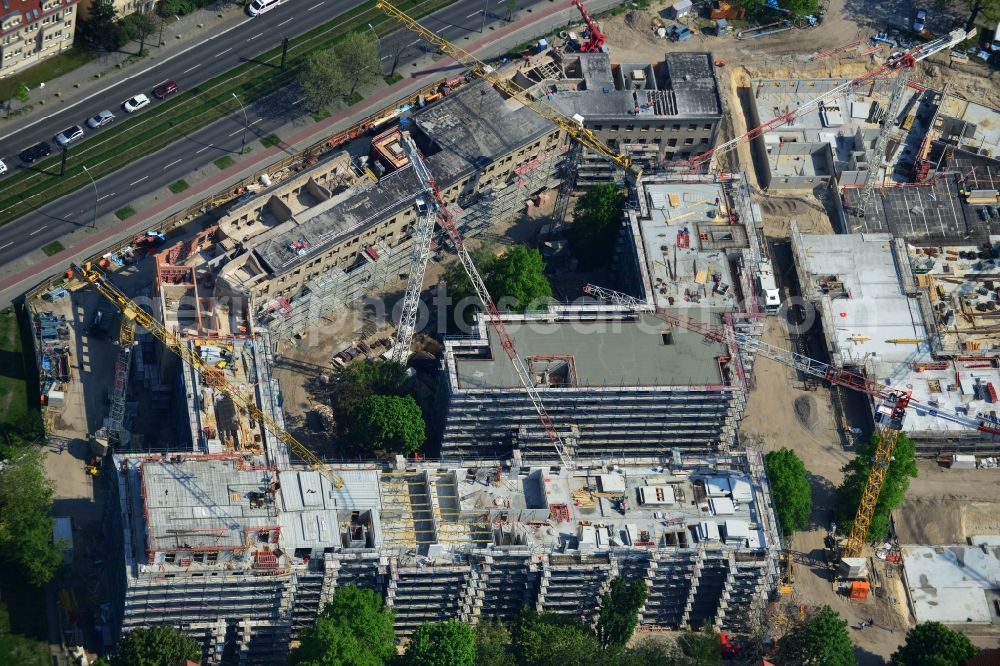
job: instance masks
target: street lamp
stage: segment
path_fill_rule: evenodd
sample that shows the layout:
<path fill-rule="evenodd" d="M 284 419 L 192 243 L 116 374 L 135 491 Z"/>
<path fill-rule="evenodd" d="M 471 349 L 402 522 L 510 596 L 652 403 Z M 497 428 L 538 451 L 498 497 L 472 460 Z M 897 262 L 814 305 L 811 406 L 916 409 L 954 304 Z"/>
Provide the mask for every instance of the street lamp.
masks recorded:
<path fill-rule="evenodd" d="M 98 204 L 99 200 L 98 191 L 96 184 L 96 182 L 85 165 L 82 168 L 90 180 L 94 189 L 95 197 L 92 224 L 92 228 L 96 229 L 97 211 Z"/>
<path fill-rule="evenodd" d="M 483 33 L 485 29 L 485 25 L 487 16 L 487 11 L 489 4 L 489 0 L 484 0 L 484 8 L 482 11 L 482 22 L 480 30 L 480 33 Z"/>
<path fill-rule="evenodd" d="M 241 148 L 240 155 L 243 155 L 245 151 L 246 139 L 246 135 L 248 128 L 248 119 L 245 107 L 235 92 L 231 95 L 240 105 L 243 112 L 245 122 L 244 131 L 243 129 Z"/>

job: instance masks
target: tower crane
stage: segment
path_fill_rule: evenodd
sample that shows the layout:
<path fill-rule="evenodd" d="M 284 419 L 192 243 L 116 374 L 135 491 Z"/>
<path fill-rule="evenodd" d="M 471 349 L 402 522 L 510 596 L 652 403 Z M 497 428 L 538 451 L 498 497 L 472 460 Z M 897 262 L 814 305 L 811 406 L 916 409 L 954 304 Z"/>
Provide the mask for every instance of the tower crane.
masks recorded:
<path fill-rule="evenodd" d="M 127 387 L 133 347 L 135 343 L 135 321 L 127 317 L 123 317 L 120 327 L 119 340 L 119 351 L 115 367 L 115 380 L 109 413 L 107 433 L 109 446 L 116 447 L 121 445 L 123 438 L 123 427 L 127 395 Z"/>
<path fill-rule="evenodd" d="M 600 30 L 595 20 L 593 19 L 580 0 L 572 0 L 572 4 L 579 10 L 587 27 L 588 33 L 587 41 L 580 44 L 579 51 L 582 53 L 600 52 L 604 44 L 606 37 Z"/>
<path fill-rule="evenodd" d="M 528 368 L 516 349 L 514 341 L 504 325 L 501 315 L 489 293 L 485 284 L 465 246 L 451 213 L 431 173 L 409 135 L 404 135 L 402 145 L 425 191 L 431 195 L 432 205 L 438 222 L 453 244 L 459 259 L 477 295 L 482 303 L 487 316 L 497 335 L 503 349 L 511 361 L 520 382 L 539 418 L 543 430 L 565 466 L 571 469 L 575 466 L 572 456 L 565 445 L 544 405 L 540 395 L 534 385 Z"/>
<path fill-rule="evenodd" d="M 408 281 L 403 300 L 393 353 L 393 361 L 401 364 L 405 363 L 416 327 L 421 289 L 430 255 L 435 223 L 437 205 L 427 205 L 425 202 L 426 208 L 417 222 L 414 230 Z M 402 132 L 402 145 L 414 169 L 421 177 L 421 184 L 434 181 L 423 162 L 419 160 L 419 154 L 408 132 Z M 420 203 L 418 199 L 418 214 L 420 211 Z M 433 195 L 432 191 L 428 189 L 427 193 Z"/>
<path fill-rule="evenodd" d="M 688 160 L 675 162 L 676 166 L 687 167 L 694 172 L 717 156 L 728 152 L 776 128 L 790 124 L 797 118 L 822 107 L 826 102 L 837 99 L 842 94 L 868 82 L 895 74 L 897 78 L 891 96 L 900 98 L 895 101 L 897 110 L 911 68 L 918 62 L 974 36 L 975 28 L 967 32 L 962 29 L 955 29 L 948 34 L 892 57 L 884 64 L 838 86 L 746 132 Z M 892 124 L 892 116 L 888 114 L 879 136 L 884 151 Z M 870 200 L 876 170 L 870 170 L 865 185 L 867 196 Z M 881 161 L 881 153 L 876 153 L 876 159 Z M 902 83 L 898 78 L 903 73 Z"/>
<path fill-rule="evenodd" d="M 995 436 L 1000 436 L 1000 422 L 974 418 L 912 399 L 912 392 L 893 388 L 854 372 L 816 360 L 800 354 L 771 345 L 749 335 L 727 328 L 720 328 L 674 315 L 660 309 L 654 309 L 651 313 L 670 324 L 695 332 L 712 341 L 722 343 L 738 350 L 758 354 L 806 374 L 849 389 L 861 392 L 875 399 L 879 404 L 878 412 L 886 417 L 879 426 L 878 441 L 871 469 L 866 482 L 852 527 L 843 551 L 846 557 L 859 557 L 870 525 L 907 409 L 915 408 L 932 416 Z M 589 284 L 584 287 L 584 293 L 633 311 L 650 311 L 649 306 L 630 295 Z"/>
<path fill-rule="evenodd" d="M 178 336 L 174 334 L 109 281 L 101 270 L 87 261 L 82 266 L 72 265 L 73 272 L 83 280 L 91 285 L 122 312 L 124 318 L 147 330 L 186 364 L 201 373 L 203 377 L 214 368 L 207 363 Z M 338 489 L 344 487 L 344 481 L 324 464 L 322 460 L 289 433 L 271 417 L 256 406 L 253 396 L 243 392 L 227 382 L 224 378 L 219 378 L 212 386 L 230 398 L 240 414 L 244 414 L 261 424 L 275 436 L 281 443 L 301 457 L 310 467 L 324 476 Z"/>
<path fill-rule="evenodd" d="M 627 178 L 633 182 L 641 176 L 641 169 L 635 165 L 632 158 L 611 148 L 580 122 L 568 116 L 548 103 L 534 98 L 523 88 L 514 81 L 498 76 L 493 67 L 483 62 L 471 53 L 438 35 L 398 8 L 384 0 L 378 0 L 375 6 L 389 16 L 393 18 L 460 64 L 468 68 L 476 76 L 485 80 L 501 92 L 516 99 L 538 115 L 553 123 L 567 134 L 570 138 L 612 162 L 625 171 Z M 591 40 L 595 39 L 592 32 Z"/>

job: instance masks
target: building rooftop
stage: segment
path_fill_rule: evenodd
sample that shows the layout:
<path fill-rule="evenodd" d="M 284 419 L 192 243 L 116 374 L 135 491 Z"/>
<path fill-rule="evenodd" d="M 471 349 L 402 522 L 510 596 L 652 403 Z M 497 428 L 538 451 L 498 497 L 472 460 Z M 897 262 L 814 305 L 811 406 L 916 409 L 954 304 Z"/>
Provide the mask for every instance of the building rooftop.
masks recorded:
<path fill-rule="evenodd" d="M 732 223 L 730 217 L 729 200 L 719 183 L 665 182 L 643 184 L 643 215 L 633 216 L 641 239 L 638 256 L 643 263 L 657 308 L 712 308 L 724 311 L 736 310 L 737 298 L 730 253 L 749 247 L 750 240 L 744 222 Z"/>
<path fill-rule="evenodd" d="M 946 94 L 941 101 L 932 131 L 941 139 L 994 158 L 1000 158 L 1000 111 L 954 95 Z"/>
<path fill-rule="evenodd" d="M 913 242 L 926 243 L 946 241 L 959 242 L 964 239 L 984 238 L 990 230 L 977 216 L 974 210 L 963 202 L 953 177 L 944 176 L 929 184 L 910 187 L 877 187 L 864 217 L 860 218 L 848 212 L 846 219 L 849 233 L 890 233 Z M 861 188 L 842 189 L 846 209 L 853 210 L 860 205 Z"/>
<path fill-rule="evenodd" d="M 717 358 L 727 353 L 722 345 L 706 342 L 700 334 L 672 327 L 656 317 L 643 315 L 637 319 L 618 315 L 569 315 L 529 317 L 507 316 L 504 321 L 508 331 L 515 340 L 519 354 L 526 360 L 539 385 L 545 380 L 550 387 L 669 386 L 717 385 L 725 383 Z M 459 341 L 450 347 L 455 353 L 447 362 L 457 389 L 519 387 L 520 383 L 492 328 L 480 322 L 478 340 Z M 489 342 L 488 351 L 482 343 L 485 336 Z"/>
<path fill-rule="evenodd" d="M 414 117 L 417 127 L 444 151 L 456 156 L 475 169 L 483 169 L 496 159 L 533 142 L 555 130 L 553 125 L 513 98 L 506 99 L 484 80 L 463 87 L 440 101 L 415 113 Z M 431 167 L 436 176 L 442 177 Z"/>
<path fill-rule="evenodd" d="M 676 103 L 677 115 L 713 115 L 722 113 L 712 57 L 708 52 L 674 52 L 665 54 L 664 65 Z"/>
<path fill-rule="evenodd" d="M 819 303 L 823 326 L 832 361 L 838 365 L 865 365 L 873 368 L 880 379 L 887 380 L 903 366 L 931 354 L 918 300 L 904 294 L 893 251 L 893 238 L 886 234 L 858 234 L 836 235 L 801 234 L 796 231 L 792 232 L 792 244 L 802 292 L 805 297 Z"/>
<path fill-rule="evenodd" d="M 987 537 L 982 545 L 919 546 L 903 546 L 902 553 L 904 577 L 917 622 L 937 621 L 947 624 L 1000 624 L 1000 616 L 994 603 L 1000 596 L 1000 549 L 995 540 Z"/>
<path fill-rule="evenodd" d="M 30 24 L 36 24 L 44 17 L 65 7 L 76 4 L 77 0 L 9 0 L 3 4 L 3 12 L 0 16 L 0 36 L 5 36 L 23 29 Z"/>

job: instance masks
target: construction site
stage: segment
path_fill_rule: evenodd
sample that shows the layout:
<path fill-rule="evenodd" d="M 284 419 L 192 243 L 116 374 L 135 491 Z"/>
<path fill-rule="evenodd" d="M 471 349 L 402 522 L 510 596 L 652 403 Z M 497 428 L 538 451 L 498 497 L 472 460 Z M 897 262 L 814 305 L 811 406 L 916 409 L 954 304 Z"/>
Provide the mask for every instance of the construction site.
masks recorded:
<path fill-rule="evenodd" d="M 995 99 L 973 101 L 926 73 L 968 36 L 955 29 L 898 54 L 858 38 L 841 5 L 829 3 L 823 31 L 804 28 L 760 38 L 761 54 L 728 36 L 701 33 L 684 45 L 664 40 L 648 11 L 630 11 L 595 23 L 582 7 L 585 41 L 556 35 L 510 60 L 485 65 L 390 6 L 382 11 L 476 74 L 443 79 L 430 93 L 370 121 L 363 133 L 259 180 L 215 210 L 171 233 L 146 232 L 85 263 L 32 303 L 48 433 L 86 449 L 85 479 L 103 500 L 103 519 L 92 528 L 114 553 L 104 564 L 95 646 L 104 651 L 134 627 L 171 623 L 202 643 L 207 663 L 277 664 L 339 587 L 351 584 L 376 590 L 395 612 L 395 633 L 403 643 L 423 621 L 514 619 L 524 606 L 595 622 L 602 595 L 616 576 L 648 583 L 638 632 L 712 629 L 778 639 L 805 606 L 830 604 L 849 621 L 864 663 L 882 663 L 916 621 L 974 624 L 976 644 L 995 644 L 995 553 L 1000 372 L 993 320 L 1000 309 L 1000 176 Z M 428 394 L 428 440 L 420 454 L 350 462 L 341 454 L 322 391 L 344 366 L 377 358 L 408 364 Z M 851 534 L 829 533 L 835 490 L 858 442 L 874 434 L 887 461 L 901 431 L 916 442 L 920 471 L 885 543 L 864 543 L 873 506 L 860 505 Z M 545 254 L 556 297 L 538 312 L 499 310 L 470 258 L 480 242 L 537 245 Z M 577 271 L 569 236 L 575 204 L 587 186 L 615 182 L 628 194 L 610 263 L 600 271 Z M 806 462 L 815 498 L 810 530 L 782 538 L 761 456 L 787 445 Z M 459 260 L 482 307 L 467 333 L 424 327 L 422 316 L 448 262 Z M 885 468 L 868 479 L 876 498 Z"/>

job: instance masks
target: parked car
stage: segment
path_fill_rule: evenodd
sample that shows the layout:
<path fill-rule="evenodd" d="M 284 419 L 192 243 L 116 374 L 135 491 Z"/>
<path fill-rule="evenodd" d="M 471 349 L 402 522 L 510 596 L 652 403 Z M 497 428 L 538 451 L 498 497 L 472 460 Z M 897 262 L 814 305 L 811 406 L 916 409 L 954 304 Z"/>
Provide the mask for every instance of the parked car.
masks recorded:
<path fill-rule="evenodd" d="M 61 146 L 66 146 L 75 141 L 83 137 L 84 131 L 80 125 L 74 125 L 59 133 L 54 138 L 57 144 Z"/>
<path fill-rule="evenodd" d="M 146 95 L 142 94 L 138 94 L 127 100 L 123 104 L 124 110 L 128 113 L 133 113 L 149 105 L 150 101 Z"/>
<path fill-rule="evenodd" d="M 8 169 L 7 168 L 6 164 L 1 159 L 0 161 L 0 175 L 2 175 L 6 173 Z"/>
<path fill-rule="evenodd" d="M 41 142 L 24 150 L 19 154 L 19 158 L 26 163 L 30 164 L 51 154 L 52 150 L 50 144 L 46 142 Z"/>
<path fill-rule="evenodd" d="M 109 110 L 104 110 L 89 118 L 85 123 L 91 128 L 96 129 L 104 126 L 114 121 L 115 117 L 113 113 Z"/>
<path fill-rule="evenodd" d="M 253 2 L 249 3 L 246 10 L 250 16 L 256 16 L 266 12 L 276 7 L 281 4 L 282 0 L 253 0 Z"/>
<path fill-rule="evenodd" d="M 179 90 L 177 85 L 173 80 L 168 80 L 156 87 L 153 91 L 154 96 L 161 100 L 172 94 L 176 93 Z"/>
<path fill-rule="evenodd" d="M 924 32 L 927 14 L 925 10 L 921 9 L 917 11 L 915 19 L 913 24 L 913 28 L 914 32 L 920 33 Z"/>

